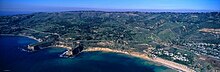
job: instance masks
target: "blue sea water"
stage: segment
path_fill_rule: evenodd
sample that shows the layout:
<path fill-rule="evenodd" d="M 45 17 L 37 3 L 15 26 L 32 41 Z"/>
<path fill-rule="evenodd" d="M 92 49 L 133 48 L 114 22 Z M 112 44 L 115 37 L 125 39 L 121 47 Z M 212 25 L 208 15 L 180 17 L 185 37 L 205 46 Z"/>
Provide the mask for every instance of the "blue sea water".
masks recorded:
<path fill-rule="evenodd" d="M 4 71 L 17 72 L 173 72 L 175 71 L 171 69 L 152 62 L 148 61 L 138 58 L 130 56 L 124 54 L 107 52 L 84 52 L 80 54 L 74 58 L 62 58 L 58 56 L 63 53 L 66 50 L 62 48 L 48 48 L 33 52 L 30 52 L 22 51 L 22 49 L 26 48 L 27 45 L 33 43 L 34 43 L 38 42 L 34 40 L 26 37 L 16 36 L 0 36 L 0 72 Z"/>

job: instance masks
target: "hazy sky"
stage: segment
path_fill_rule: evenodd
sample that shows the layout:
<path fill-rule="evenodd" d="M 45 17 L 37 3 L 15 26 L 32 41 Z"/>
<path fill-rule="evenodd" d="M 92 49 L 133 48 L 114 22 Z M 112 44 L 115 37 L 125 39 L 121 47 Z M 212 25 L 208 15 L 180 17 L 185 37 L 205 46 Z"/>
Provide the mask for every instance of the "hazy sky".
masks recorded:
<path fill-rule="evenodd" d="M 0 0 L 0 11 L 24 11 L 43 10 L 56 9 L 69 8 L 97 8 L 114 9 L 183 9 L 202 10 L 220 10 L 220 0 Z"/>

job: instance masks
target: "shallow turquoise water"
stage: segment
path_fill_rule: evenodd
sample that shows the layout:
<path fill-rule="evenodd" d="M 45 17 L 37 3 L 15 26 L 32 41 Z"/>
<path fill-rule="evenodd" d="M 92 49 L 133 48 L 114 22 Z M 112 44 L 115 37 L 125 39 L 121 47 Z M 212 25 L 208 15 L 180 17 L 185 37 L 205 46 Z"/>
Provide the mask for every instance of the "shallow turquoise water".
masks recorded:
<path fill-rule="evenodd" d="M 124 54 L 104 52 L 84 52 L 74 58 L 60 58 L 59 55 L 63 53 L 66 49 L 56 48 L 50 48 L 44 49 L 34 52 L 28 52 L 22 51 L 22 49 L 27 47 L 26 46 L 31 43 L 36 43 L 37 41 L 25 37 L 13 36 L 0 36 L 0 58 L 1 56 L 0 63 L 0 71 L 6 71 L 8 70 L 12 72 L 160 72 L 162 71 L 167 72 L 171 72 L 175 70 L 173 70 L 168 68 L 142 59 L 130 56 Z"/>

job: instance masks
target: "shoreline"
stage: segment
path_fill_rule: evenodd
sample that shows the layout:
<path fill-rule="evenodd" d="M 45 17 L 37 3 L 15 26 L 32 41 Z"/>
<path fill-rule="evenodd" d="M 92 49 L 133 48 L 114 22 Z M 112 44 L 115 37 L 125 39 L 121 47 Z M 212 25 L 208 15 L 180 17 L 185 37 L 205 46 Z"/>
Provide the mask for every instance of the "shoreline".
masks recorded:
<path fill-rule="evenodd" d="M 136 57 L 147 60 L 157 63 L 158 63 L 169 68 L 174 69 L 178 71 L 191 72 L 196 72 L 192 69 L 191 69 L 184 65 L 174 62 L 160 58 L 159 57 L 155 58 L 151 58 L 146 54 L 135 52 L 130 52 L 118 50 L 108 48 L 96 47 L 90 47 L 84 50 L 83 51 L 83 52 L 92 51 L 96 51 L 111 52 L 120 53 L 133 56 Z M 41 42 L 41 40 L 36 38 L 32 36 L 19 35 L 9 34 L 0 34 L 0 35 L 5 36 L 18 36 L 25 37 L 36 40 L 36 41 Z"/>
<path fill-rule="evenodd" d="M 21 35 L 8 34 L 0 34 L 0 36 L 17 36 L 26 37 L 37 41 L 38 42 L 42 42 L 42 40 L 40 39 L 38 39 L 33 36 Z"/>
<path fill-rule="evenodd" d="M 169 68 L 174 69 L 178 71 L 191 72 L 196 72 L 192 69 L 191 69 L 184 65 L 177 63 L 167 60 L 163 59 L 158 57 L 153 59 L 149 57 L 145 54 L 136 52 L 131 52 L 116 50 L 108 48 L 94 47 L 90 47 L 87 49 L 83 50 L 84 52 L 93 51 L 98 51 L 111 52 L 120 53 L 124 54 L 129 55 L 140 58 L 151 61 L 157 63 L 161 64 Z"/>

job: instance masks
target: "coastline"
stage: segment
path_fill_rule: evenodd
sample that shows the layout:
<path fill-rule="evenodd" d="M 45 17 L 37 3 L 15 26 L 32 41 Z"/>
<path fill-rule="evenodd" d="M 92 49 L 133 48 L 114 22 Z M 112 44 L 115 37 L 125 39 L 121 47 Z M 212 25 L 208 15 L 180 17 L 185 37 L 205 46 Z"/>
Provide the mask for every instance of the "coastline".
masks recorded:
<path fill-rule="evenodd" d="M 184 65 L 174 62 L 160 58 L 159 57 L 155 58 L 151 58 L 145 54 L 137 52 L 132 52 L 124 51 L 113 49 L 108 48 L 96 47 L 88 47 L 87 49 L 83 50 L 84 52 L 89 51 L 96 51 L 111 52 L 120 53 L 124 54 L 129 55 L 140 58 L 151 61 L 157 63 L 161 64 L 169 68 L 174 69 L 178 71 L 189 72 L 196 72 L 192 69 L 191 69 Z M 19 35 L 9 34 L 0 34 L 0 35 L 5 36 L 18 36 L 27 37 L 31 39 L 33 39 L 39 42 L 41 42 L 41 40 L 36 38 L 32 36 Z"/>
<path fill-rule="evenodd" d="M 43 41 L 40 39 L 38 39 L 33 36 L 21 35 L 8 34 L 0 34 L 0 36 L 18 36 L 25 37 L 36 40 L 36 41 L 41 42 Z"/>
<path fill-rule="evenodd" d="M 191 72 L 196 72 L 192 69 L 191 69 L 184 65 L 177 63 L 167 60 L 161 58 L 157 58 L 159 57 L 153 59 L 149 57 L 145 54 L 140 53 L 136 52 L 131 52 L 116 50 L 108 48 L 94 47 L 89 47 L 88 49 L 82 50 L 86 52 L 89 51 L 99 51 L 110 52 L 121 53 L 129 55 L 140 58 L 151 61 L 157 63 L 161 64 L 172 69 L 174 69 L 178 71 Z"/>

